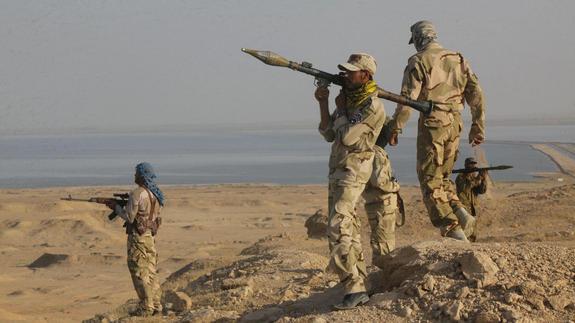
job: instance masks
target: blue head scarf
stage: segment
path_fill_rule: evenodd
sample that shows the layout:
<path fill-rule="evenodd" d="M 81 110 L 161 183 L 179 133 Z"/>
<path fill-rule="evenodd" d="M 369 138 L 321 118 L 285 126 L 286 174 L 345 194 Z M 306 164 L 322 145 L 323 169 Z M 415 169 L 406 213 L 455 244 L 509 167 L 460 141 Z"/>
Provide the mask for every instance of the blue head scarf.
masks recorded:
<path fill-rule="evenodd" d="M 164 202 L 165 200 L 164 196 L 162 192 L 156 184 L 154 180 L 157 177 L 151 165 L 146 162 L 141 162 L 136 167 L 136 175 L 142 179 L 143 185 L 147 188 L 154 194 L 161 206 L 164 206 Z"/>

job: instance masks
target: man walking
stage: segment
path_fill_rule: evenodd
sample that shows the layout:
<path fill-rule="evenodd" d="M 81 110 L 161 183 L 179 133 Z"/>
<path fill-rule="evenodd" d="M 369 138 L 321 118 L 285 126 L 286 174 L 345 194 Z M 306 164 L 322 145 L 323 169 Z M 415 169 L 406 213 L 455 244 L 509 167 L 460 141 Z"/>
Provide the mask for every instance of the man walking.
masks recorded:
<path fill-rule="evenodd" d="M 458 199 L 454 183 L 449 178 L 457 157 L 460 133 L 463 127 L 461 115 L 465 102 L 471 109 L 472 123 L 469 133 L 469 143 L 474 146 L 484 142 L 484 115 L 485 107 L 483 93 L 477 77 L 472 71 L 467 61 L 460 53 L 444 49 L 438 42 L 435 28 L 430 21 L 420 21 L 411 26 L 411 37 L 409 43 L 413 43 L 417 51 L 409 60 L 403 76 L 401 94 L 412 99 L 423 101 L 433 101 L 434 105 L 429 115 L 420 114 L 417 139 L 417 171 L 424 202 L 432 224 L 440 229 L 441 235 L 468 242 L 463 230 L 474 225 L 475 220 L 465 209 Z M 411 108 L 398 104 L 391 125 L 392 133 L 388 142 L 393 146 L 397 144 L 399 134 L 409 118 Z"/>

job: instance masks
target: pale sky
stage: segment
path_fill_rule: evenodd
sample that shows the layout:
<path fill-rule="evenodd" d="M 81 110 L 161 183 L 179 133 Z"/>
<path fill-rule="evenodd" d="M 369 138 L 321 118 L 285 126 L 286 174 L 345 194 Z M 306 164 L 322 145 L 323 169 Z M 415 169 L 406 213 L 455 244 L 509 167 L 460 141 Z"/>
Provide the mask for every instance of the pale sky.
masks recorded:
<path fill-rule="evenodd" d="M 315 67 L 331 72 L 353 52 L 369 52 L 378 60 L 377 83 L 386 89 L 397 93 L 407 58 L 416 51 L 408 42 L 410 24 L 422 19 L 433 20 L 438 30 L 439 42 L 448 48 L 462 52 L 480 79 L 486 95 L 488 120 L 519 118 L 570 118 L 575 107 L 575 41 L 573 36 L 575 1 L 382 1 L 340 0 L 336 1 L 210 0 L 203 1 L 117 0 L 1 0 L 0 8 L 0 133 L 50 131 L 87 128 L 96 130 L 119 129 L 147 131 L 160 128 L 211 124 L 242 125 L 285 123 L 318 124 L 317 105 L 313 98 L 313 78 L 299 73 L 265 65 L 239 50 L 244 47 L 274 51 L 292 60 L 313 62 Z M 396 105 L 385 100 L 386 111 L 391 114 Z"/>

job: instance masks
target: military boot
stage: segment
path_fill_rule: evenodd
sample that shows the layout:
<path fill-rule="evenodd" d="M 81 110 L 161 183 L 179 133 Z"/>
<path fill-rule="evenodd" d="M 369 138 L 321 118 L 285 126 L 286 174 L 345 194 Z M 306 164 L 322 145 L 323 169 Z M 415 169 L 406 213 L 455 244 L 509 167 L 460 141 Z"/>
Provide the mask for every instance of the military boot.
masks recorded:
<path fill-rule="evenodd" d="M 341 304 L 334 305 L 334 309 L 339 310 L 345 310 L 352 309 L 359 305 L 363 305 L 369 301 L 369 297 L 366 292 L 359 292 L 357 293 L 353 293 L 345 295 Z"/>
<path fill-rule="evenodd" d="M 469 242 L 464 232 L 458 224 L 459 223 L 455 222 L 450 225 L 445 226 L 440 228 L 440 232 L 443 237 L 447 237 L 466 242 Z"/>
<path fill-rule="evenodd" d="M 473 233 L 475 225 L 476 219 L 463 207 L 458 207 L 454 212 L 458 219 L 460 225 L 466 237 L 470 237 Z"/>

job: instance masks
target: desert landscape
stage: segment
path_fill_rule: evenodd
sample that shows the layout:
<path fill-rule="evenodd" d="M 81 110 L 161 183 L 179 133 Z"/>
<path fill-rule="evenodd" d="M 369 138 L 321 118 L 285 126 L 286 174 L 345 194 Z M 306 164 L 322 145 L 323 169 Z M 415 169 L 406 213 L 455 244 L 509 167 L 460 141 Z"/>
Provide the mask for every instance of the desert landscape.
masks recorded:
<path fill-rule="evenodd" d="M 325 185 L 297 185 L 231 184 L 196 186 L 163 186 L 169 201 L 163 213 L 164 222 L 157 239 L 160 260 L 158 265 L 167 309 L 163 316 L 141 318 L 128 316 L 136 298 L 126 265 L 125 236 L 120 220 L 108 221 L 106 206 L 89 203 L 64 201 L 60 197 L 86 198 L 128 191 L 130 187 L 81 187 L 34 189 L 2 189 L 0 196 L 0 250 L 2 257 L 0 280 L 0 322 L 216 322 L 335 322 L 398 321 L 529 322 L 573 322 L 575 317 L 575 180 L 570 172 L 572 159 L 550 146 L 534 148 L 542 149 L 561 166 L 562 173 L 542 174 L 538 181 L 494 183 L 482 200 L 478 243 L 466 244 L 442 238 L 427 219 L 418 186 L 403 186 L 402 193 L 407 209 L 406 224 L 397 230 L 398 248 L 389 258 L 385 271 L 369 266 L 371 302 L 354 310 L 336 313 L 330 309 L 341 297 L 336 277 L 324 271 L 328 258 L 327 241 L 321 238 L 327 194 Z M 366 258 L 370 259 L 369 232 L 362 204 L 357 210 L 365 220 L 363 241 Z"/>

